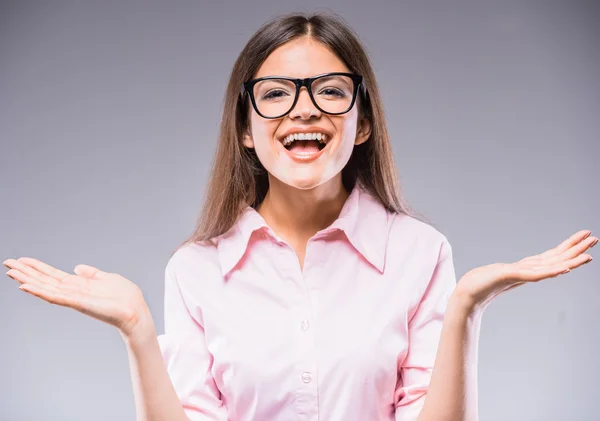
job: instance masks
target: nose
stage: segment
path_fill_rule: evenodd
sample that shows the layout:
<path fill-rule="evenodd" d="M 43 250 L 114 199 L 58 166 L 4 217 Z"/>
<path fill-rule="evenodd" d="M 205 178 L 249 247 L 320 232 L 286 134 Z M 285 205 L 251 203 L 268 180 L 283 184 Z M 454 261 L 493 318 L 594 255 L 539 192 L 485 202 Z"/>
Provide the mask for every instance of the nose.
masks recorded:
<path fill-rule="evenodd" d="M 298 99 L 294 107 L 290 112 L 289 117 L 293 119 L 298 118 L 304 119 L 317 118 L 321 116 L 321 112 L 315 105 L 312 101 L 306 88 L 302 87 L 300 90 Z"/>

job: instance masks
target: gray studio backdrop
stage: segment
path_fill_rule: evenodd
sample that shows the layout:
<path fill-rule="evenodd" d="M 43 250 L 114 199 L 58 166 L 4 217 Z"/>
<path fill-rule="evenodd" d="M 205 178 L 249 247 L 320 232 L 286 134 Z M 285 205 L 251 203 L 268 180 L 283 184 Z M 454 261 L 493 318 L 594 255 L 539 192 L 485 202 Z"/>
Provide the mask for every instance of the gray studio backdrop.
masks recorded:
<path fill-rule="evenodd" d="M 600 17 L 598 1 L 391 2 L 303 1 L 262 0 L 258 2 L 128 2 L 4 1 L 0 3 L 0 258 L 32 256 L 68 271 L 81 262 L 124 275 L 142 287 L 161 334 L 163 330 L 163 270 L 171 252 L 191 231 L 201 204 L 215 146 L 223 95 L 232 63 L 251 34 L 267 19 L 282 12 L 331 9 L 344 17 L 356 30 L 369 51 L 382 92 L 399 172 L 408 201 L 450 238 L 458 277 L 477 265 L 518 259 L 551 247 L 581 228 L 600 234 L 598 172 L 594 169 L 600 157 Z M 485 313 L 481 335 L 479 368 L 481 420 L 489 421 L 600 421 L 600 362 L 600 261 L 596 261 L 560 278 L 518 288 L 498 298 Z M 116 329 L 67 308 L 51 305 L 16 289 L 18 284 L 5 276 L 0 285 L 0 421 L 77 421 L 134 420 L 134 404 L 124 344 Z"/>

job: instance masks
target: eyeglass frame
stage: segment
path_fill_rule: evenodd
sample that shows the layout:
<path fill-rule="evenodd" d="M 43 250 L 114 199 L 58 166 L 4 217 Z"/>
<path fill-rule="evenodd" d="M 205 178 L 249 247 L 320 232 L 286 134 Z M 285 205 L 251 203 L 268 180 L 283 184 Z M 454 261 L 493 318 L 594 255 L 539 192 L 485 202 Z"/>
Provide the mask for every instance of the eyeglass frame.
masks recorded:
<path fill-rule="evenodd" d="M 341 115 L 350 111 L 354 105 L 356 100 L 359 87 L 363 86 L 363 76 L 354 73 L 340 72 L 330 72 L 307 78 L 296 78 L 281 76 L 267 76 L 243 82 L 242 87 L 241 94 L 247 93 L 251 100 L 253 107 L 257 114 L 266 119 L 275 119 L 284 117 L 292 111 L 297 103 L 299 97 L 300 89 L 305 86 L 312 102 L 319 111 L 329 115 Z M 268 117 L 262 114 L 258 109 L 253 90 L 255 84 L 264 80 L 271 80 L 278 79 L 294 82 L 296 89 L 294 101 L 287 112 L 275 117 Z M 352 100 L 349 106 L 345 111 L 336 113 L 329 113 L 322 109 L 317 103 L 313 95 L 311 85 L 316 80 L 328 76 L 346 76 L 351 78 L 353 82 L 353 95 Z"/>

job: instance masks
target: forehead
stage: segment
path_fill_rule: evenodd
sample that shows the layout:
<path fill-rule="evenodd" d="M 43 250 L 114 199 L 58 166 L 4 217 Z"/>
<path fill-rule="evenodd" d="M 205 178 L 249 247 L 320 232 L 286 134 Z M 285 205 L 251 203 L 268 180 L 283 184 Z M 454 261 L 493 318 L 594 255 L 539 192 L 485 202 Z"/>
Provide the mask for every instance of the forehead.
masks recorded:
<path fill-rule="evenodd" d="M 275 75 L 303 78 L 330 72 L 348 72 L 350 71 L 340 58 L 326 46 L 320 42 L 310 37 L 303 37 L 286 43 L 275 49 L 260 66 L 255 76 L 256 78 Z"/>

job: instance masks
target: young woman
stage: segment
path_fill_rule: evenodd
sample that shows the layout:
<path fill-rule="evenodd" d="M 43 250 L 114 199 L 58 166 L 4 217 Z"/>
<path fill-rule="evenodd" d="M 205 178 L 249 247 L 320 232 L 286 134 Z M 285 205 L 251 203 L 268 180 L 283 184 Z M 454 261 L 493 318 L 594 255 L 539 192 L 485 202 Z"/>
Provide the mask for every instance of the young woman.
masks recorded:
<path fill-rule="evenodd" d="M 203 213 L 195 233 L 171 257 L 166 267 L 165 334 L 157 337 L 154 324 L 140 288 L 122 276 L 79 264 L 71 275 L 32 258 L 8 259 L 8 275 L 23 285 L 19 288 L 47 301 L 72 308 L 117 327 L 128 348 L 138 421 L 241 420 L 412 421 L 477 419 L 477 344 L 482 313 L 495 296 L 519 285 L 557 276 L 592 260 L 587 250 L 599 240 L 582 230 L 551 250 L 510 264 L 495 264 L 471 270 L 456 283 L 451 247 L 443 234 L 413 216 L 401 199 L 377 85 L 369 60 L 354 34 L 340 19 L 326 15 L 287 15 L 267 23 L 250 40 L 235 63 L 228 86 L 218 148 Z"/>

